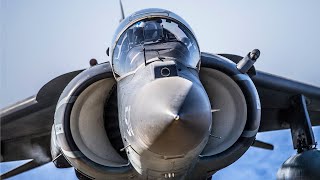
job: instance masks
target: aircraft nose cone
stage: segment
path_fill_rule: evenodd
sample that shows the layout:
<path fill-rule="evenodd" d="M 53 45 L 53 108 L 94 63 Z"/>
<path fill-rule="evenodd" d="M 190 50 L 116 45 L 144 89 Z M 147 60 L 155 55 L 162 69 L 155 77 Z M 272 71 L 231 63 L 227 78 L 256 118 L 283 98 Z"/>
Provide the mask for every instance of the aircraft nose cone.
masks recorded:
<path fill-rule="evenodd" d="M 134 122 L 132 124 L 133 131 L 139 138 L 144 147 L 154 153 L 166 156 L 177 156 L 184 155 L 198 146 L 208 138 L 211 126 L 211 108 L 208 96 L 201 85 L 193 83 L 186 79 L 178 77 L 170 77 L 158 79 L 144 86 L 135 98 L 131 113 L 131 117 Z"/>

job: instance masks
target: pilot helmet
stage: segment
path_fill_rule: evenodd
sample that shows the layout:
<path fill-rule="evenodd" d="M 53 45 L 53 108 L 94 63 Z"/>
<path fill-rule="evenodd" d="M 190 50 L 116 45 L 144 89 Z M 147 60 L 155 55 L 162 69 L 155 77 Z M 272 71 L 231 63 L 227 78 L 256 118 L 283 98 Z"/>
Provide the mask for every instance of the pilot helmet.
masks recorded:
<path fill-rule="evenodd" d="M 133 41 L 135 45 L 140 44 L 148 42 L 155 42 L 161 39 L 163 32 L 163 27 L 159 24 L 163 21 L 160 19 L 156 20 L 150 21 L 140 21 L 135 24 L 133 30 L 133 37 L 134 35 Z"/>

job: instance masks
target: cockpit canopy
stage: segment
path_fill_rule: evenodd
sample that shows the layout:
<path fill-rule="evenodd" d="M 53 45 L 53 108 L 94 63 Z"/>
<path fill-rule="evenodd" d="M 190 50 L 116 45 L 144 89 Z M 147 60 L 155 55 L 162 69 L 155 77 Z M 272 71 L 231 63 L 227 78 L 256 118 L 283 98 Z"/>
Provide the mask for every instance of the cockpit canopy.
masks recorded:
<path fill-rule="evenodd" d="M 114 42 L 114 47 L 112 55 L 112 62 L 113 70 L 116 76 L 122 76 L 133 72 L 141 66 L 144 66 L 155 61 L 163 61 L 172 60 L 191 68 L 197 68 L 200 58 L 200 51 L 196 40 L 190 29 L 188 29 L 186 25 L 174 18 L 168 16 L 158 15 L 151 16 L 147 13 L 145 17 L 135 21 L 131 20 L 128 27 L 124 29 L 120 35 Z"/>

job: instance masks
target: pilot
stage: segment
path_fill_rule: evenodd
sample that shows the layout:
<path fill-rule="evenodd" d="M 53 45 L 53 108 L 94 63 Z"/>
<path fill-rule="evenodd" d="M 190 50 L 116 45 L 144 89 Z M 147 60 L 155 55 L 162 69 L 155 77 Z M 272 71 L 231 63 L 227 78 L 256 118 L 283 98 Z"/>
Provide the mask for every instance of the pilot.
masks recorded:
<path fill-rule="evenodd" d="M 159 20 L 150 21 L 144 22 L 138 22 L 133 29 L 133 35 L 134 37 L 132 38 L 134 45 L 139 45 L 148 42 L 156 42 L 160 39 L 161 39 L 163 31 L 163 27 L 160 25 L 161 21 L 161 19 Z"/>
<path fill-rule="evenodd" d="M 177 37 L 170 30 L 163 27 L 161 19 L 153 19 L 146 21 L 142 21 L 135 23 L 132 27 L 127 30 L 125 38 L 121 41 L 121 54 L 119 58 L 121 62 L 122 66 L 121 71 L 125 73 L 129 72 L 135 69 L 142 64 L 146 62 L 152 62 L 158 60 L 171 59 L 167 57 L 171 57 L 177 61 L 183 61 L 190 58 L 190 53 L 188 48 L 193 45 L 192 44 L 187 36 Z M 167 26 L 172 28 L 174 31 L 174 27 L 179 28 L 178 26 Z M 183 34 L 181 30 L 175 34 Z"/>
<path fill-rule="evenodd" d="M 138 22 L 133 29 L 133 37 L 134 35 L 133 39 L 134 45 L 138 45 L 143 43 L 144 41 L 144 33 L 143 31 L 145 24 L 144 22 Z"/>
<path fill-rule="evenodd" d="M 181 40 L 182 44 L 183 43 L 188 49 L 191 44 L 189 38 L 185 37 L 184 36 Z"/>
<path fill-rule="evenodd" d="M 156 21 L 151 21 L 147 22 L 144 28 L 144 37 L 146 42 L 156 42 L 160 39 L 161 39 L 163 31 L 163 28 L 160 23 L 161 23 L 161 19 Z"/>

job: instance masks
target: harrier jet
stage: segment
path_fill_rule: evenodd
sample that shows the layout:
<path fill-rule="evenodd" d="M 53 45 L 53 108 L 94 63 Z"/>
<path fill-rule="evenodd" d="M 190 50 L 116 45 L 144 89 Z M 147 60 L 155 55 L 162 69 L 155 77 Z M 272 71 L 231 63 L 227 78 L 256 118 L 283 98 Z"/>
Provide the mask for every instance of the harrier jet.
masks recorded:
<path fill-rule="evenodd" d="M 190 26 L 180 17 L 174 13 L 163 9 L 145 9 L 123 18 L 115 33 L 112 46 L 107 51 L 111 61 L 99 64 L 92 60 L 90 68 L 64 74 L 50 81 L 41 88 L 37 94 L 1 110 L 1 162 L 29 159 L 34 159 L 2 175 L 1 178 L 7 178 L 52 161 L 57 168 L 74 167 L 78 179 L 208 179 L 215 173 L 236 161 L 252 146 L 273 150 L 273 145 L 256 140 L 256 133 L 291 128 L 293 144 L 298 153 L 286 161 L 278 172 L 278 179 L 293 178 L 319 178 L 319 151 L 315 148 L 316 144 L 311 126 L 320 125 L 320 88 L 290 80 L 256 70 L 254 64 L 259 57 L 260 51 L 255 49 L 242 57 L 234 54 L 214 54 L 201 52 L 196 38 Z"/>

